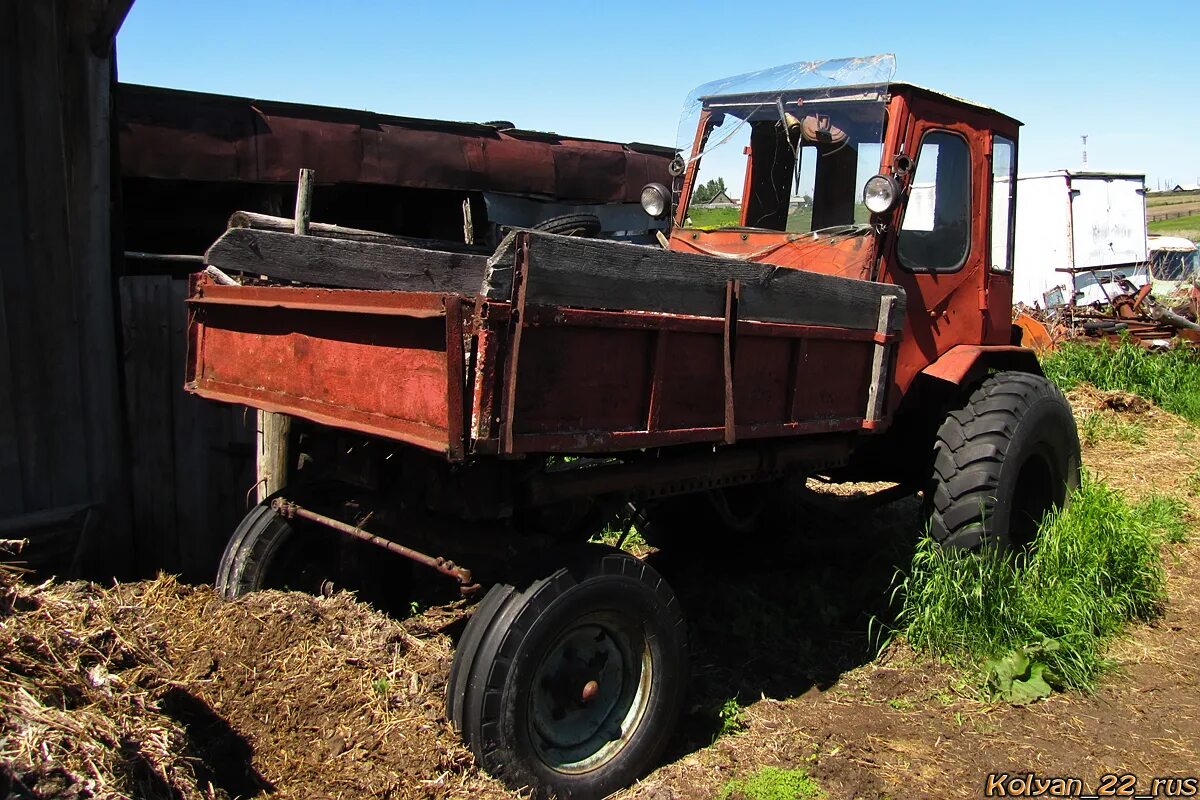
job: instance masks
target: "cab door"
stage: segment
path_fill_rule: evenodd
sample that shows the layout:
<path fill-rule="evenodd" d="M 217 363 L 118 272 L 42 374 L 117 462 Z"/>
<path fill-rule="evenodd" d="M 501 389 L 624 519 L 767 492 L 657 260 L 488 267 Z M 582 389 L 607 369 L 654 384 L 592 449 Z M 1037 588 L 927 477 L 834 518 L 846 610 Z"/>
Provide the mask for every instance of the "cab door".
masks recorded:
<path fill-rule="evenodd" d="M 993 269 L 993 254 L 989 241 L 993 186 L 991 162 L 994 123 L 1005 118 L 986 115 L 948 100 L 913 92 L 902 96 L 893 116 L 899 124 L 889 139 L 894 152 L 903 152 L 913 159 L 912 169 L 902 180 L 906 198 L 893 217 L 893 232 L 883 249 L 879 279 L 903 286 L 907 293 L 907 310 L 903 340 L 898 351 L 895 378 L 898 390 L 892 397 L 902 395 L 919 372 L 957 344 L 1009 344 L 1011 273 Z"/>

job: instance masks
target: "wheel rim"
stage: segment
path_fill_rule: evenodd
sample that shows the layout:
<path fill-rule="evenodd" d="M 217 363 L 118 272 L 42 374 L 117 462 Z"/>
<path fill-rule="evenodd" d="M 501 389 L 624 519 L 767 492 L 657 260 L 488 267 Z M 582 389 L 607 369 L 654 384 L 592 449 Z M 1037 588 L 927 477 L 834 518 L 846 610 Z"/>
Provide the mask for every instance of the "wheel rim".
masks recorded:
<path fill-rule="evenodd" d="M 554 640 L 534 673 L 529 700 L 529 735 L 538 757 L 551 769 L 565 773 L 579 773 L 594 769 L 613 759 L 629 742 L 648 708 L 653 671 L 653 656 L 637 622 L 613 613 L 597 613 L 577 619 Z"/>

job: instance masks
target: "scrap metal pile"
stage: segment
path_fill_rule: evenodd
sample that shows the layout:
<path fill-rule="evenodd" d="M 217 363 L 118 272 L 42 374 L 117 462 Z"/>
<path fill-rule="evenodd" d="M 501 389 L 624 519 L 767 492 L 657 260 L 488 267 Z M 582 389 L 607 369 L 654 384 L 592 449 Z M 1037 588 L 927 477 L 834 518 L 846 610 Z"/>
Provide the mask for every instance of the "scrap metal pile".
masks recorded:
<path fill-rule="evenodd" d="M 1115 291 L 1106 296 L 1106 301 L 1081 306 L 1066 304 L 1048 309 L 1018 303 L 1013 305 L 1013 323 L 1022 329 L 1022 343 L 1040 351 L 1051 349 L 1062 341 L 1081 338 L 1102 338 L 1116 340 L 1126 336 L 1150 349 L 1165 349 L 1178 346 L 1193 347 L 1200 343 L 1200 285 L 1187 284 L 1161 297 L 1154 297 L 1150 283 L 1139 287 L 1124 278 L 1114 280 Z"/>

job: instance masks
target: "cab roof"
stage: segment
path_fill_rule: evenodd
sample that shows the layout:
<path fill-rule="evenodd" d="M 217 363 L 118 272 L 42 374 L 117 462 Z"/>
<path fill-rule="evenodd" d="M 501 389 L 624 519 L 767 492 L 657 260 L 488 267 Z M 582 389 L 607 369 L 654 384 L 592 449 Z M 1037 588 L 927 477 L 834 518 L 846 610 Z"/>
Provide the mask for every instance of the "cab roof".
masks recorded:
<path fill-rule="evenodd" d="M 801 94 L 815 92 L 844 99 L 857 99 L 858 94 L 864 99 L 870 99 L 871 95 L 895 94 L 922 95 L 989 115 L 1005 119 L 1018 126 L 1024 125 L 1021 121 L 990 107 L 962 98 L 915 84 L 899 82 L 889 82 L 885 84 L 859 84 L 803 89 L 775 89 L 763 91 L 718 93 L 698 97 L 705 107 L 771 102 L 782 92 Z"/>
<path fill-rule="evenodd" d="M 954 104 L 991 115 L 1001 117 L 1010 121 L 1019 126 L 1023 126 L 1022 122 L 1014 117 L 999 111 L 991 107 L 962 98 L 915 84 L 899 82 L 891 82 L 889 86 L 889 92 L 904 92 L 922 94 L 943 101 L 948 101 Z"/>

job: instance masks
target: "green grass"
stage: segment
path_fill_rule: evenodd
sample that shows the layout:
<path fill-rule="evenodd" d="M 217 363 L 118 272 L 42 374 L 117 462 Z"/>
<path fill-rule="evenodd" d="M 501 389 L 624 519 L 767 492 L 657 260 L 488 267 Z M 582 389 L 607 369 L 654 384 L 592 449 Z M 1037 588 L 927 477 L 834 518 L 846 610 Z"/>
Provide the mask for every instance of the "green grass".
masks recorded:
<path fill-rule="evenodd" d="M 700 206 L 692 206 L 687 213 L 691 220 L 691 227 L 705 230 L 726 227 L 734 227 L 740 225 L 740 208 L 711 208 Z M 812 207 L 802 207 L 793 211 L 789 216 L 785 231 L 792 233 L 809 233 L 812 228 Z M 862 203 L 855 203 L 854 221 L 858 224 L 867 224 L 870 220 L 870 213 Z"/>
<path fill-rule="evenodd" d="M 1200 240 L 1200 214 L 1190 214 L 1190 215 L 1166 219 L 1150 221 L 1147 226 L 1149 233 L 1181 236 L 1195 240 Z"/>
<path fill-rule="evenodd" d="M 1126 420 L 1115 414 L 1099 411 L 1085 413 L 1078 421 L 1078 428 L 1081 441 L 1087 447 L 1104 440 L 1114 440 L 1138 445 L 1146 443 L 1146 433 L 1144 428 L 1139 422 Z"/>
<path fill-rule="evenodd" d="M 918 546 L 909 573 L 899 587 L 904 598 L 897 625 L 914 647 L 962 665 L 987 665 L 992 677 L 1020 678 L 1024 686 L 1042 681 L 1057 688 L 1089 690 L 1109 665 L 1104 654 L 1107 642 L 1130 622 L 1155 617 L 1165 597 L 1160 545 L 1184 533 L 1183 503 L 1158 497 L 1132 505 L 1118 492 L 1087 477 L 1066 510 L 1049 516 L 1042 525 L 1032 554 L 1015 560 L 991 551 L 975 555 L 940 548 L 926 537 Z"/>
<path fill-rule="evenodd" d="M 1046 375 L 1063 389 L 1068 390 L 1081 383 L 1089 383 L 1102 390 L 1119 390 L 1135 393 L 1163 408 L 1178 414 L 1192 422 L 1200 422 L 1200 358 L 1186 348 L 1176 348 L 1163 352 L 1151 352 L 1125 339 L 1117 346 L 1067 342 L 1043 359 L 1042 366 Z"/>
<path fill-rule="evenodd" d="M 1200 198 L 1200 191 L 1173 192 L 1167 191 L 1165 192 L 1148 192 L 1146 195 L 1146 204 L 1148 208 L 1155 208 L 1189 202 L 1193 202 Z"/>
<path fill-rule="evenodd" d="M 719 800 L 813 800 L 826 797 L 818 783 L 802 769 L 786 769 L 767 766 L 746 777 L 734 779 L 726 784 L 718 796 Z"/>
<path fill-rule="evenodd" d="M 739 225 L 740 219 L 740 208 L 709 208 L 694 206 L 689 209 L 688 214 L 691 220 L 691 227 L 702 229 L 712 229 Z"/>

